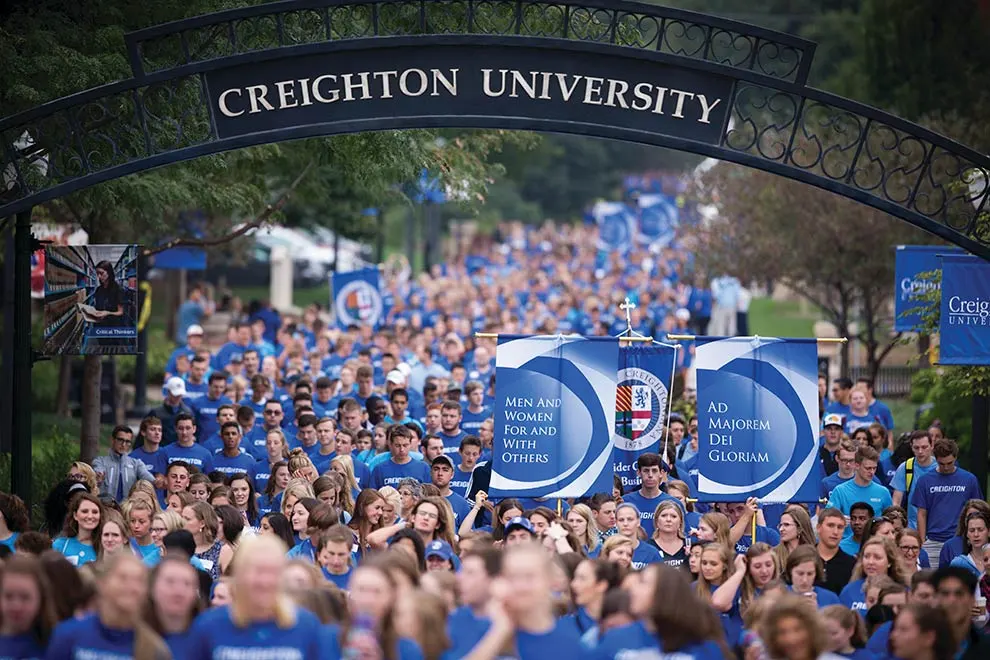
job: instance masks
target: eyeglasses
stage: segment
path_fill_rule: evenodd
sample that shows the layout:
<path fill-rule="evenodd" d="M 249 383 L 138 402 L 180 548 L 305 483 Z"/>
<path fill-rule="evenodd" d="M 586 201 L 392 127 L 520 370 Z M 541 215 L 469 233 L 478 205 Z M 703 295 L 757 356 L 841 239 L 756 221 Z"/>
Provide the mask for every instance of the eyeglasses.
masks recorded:
<path fill-rule="evenodd" d="M 124 437 L 115 437 L 113 441 L 118 442 L 124 444 L 129 444 L 127 445 L 133 444 L 133 440 L 132 438 Z"/>
<path fill-rule="evenodd" d="M 282 414 L 282 411 L 278 410 L 264 410 L 264 414 L 267 415 L 278 415 Z"/>
<path fill-rule="evenodd" d="M 920 546 L 906 545 L 900 545 L 899 548 L 902 552 L 907 553 L 920 553 Z"/>

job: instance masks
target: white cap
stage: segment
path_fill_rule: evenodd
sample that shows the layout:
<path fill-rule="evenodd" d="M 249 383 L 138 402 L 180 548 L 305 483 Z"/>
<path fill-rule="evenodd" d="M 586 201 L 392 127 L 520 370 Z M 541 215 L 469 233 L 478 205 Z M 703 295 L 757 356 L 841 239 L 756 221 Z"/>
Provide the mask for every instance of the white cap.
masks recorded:
<path fill-rule="evenodd" d="M 411 373 L 411 368 L 408 364 L 404 362 L 400 362 L 396 367 L 395 371 L 396 370 L 403 374 L 404 377 L 408 378 Z"/>
<path fill-rule="evenodd" d="M 187 336 L 192 335 L 203 335 L 204 333 L 203 327 L 197 324 L 193 324 L 188 327 L 187 332 Z"/>
<path fill-rule="evenodd" d="M 165 383 L 165 388 L 171 396 L 186 396 L 186 388 L 185 383 L 180 377 L 172 377 Z"/>
<path fill-rule="evenodd" d="M 404 385 L 406 378 L 404 374 L 397 369 L 393 369 L 387 374 L 386 378 L 387 382 L 390 382 L 397 385 Z"/>
<path fill-rule="evenodd" d="M 676 318 L 686 321 L 690 320 L 690 311 L 684 308 L 679 308 L 675 313 Z"/>

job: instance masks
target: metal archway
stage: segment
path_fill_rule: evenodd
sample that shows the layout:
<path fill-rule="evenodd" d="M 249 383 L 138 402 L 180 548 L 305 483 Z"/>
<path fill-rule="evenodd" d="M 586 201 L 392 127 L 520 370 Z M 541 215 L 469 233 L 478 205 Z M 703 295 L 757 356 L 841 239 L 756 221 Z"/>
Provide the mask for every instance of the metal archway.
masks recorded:
<path fill-rule="evenodd" d="M 287 0 L 191 18 L 127 34 L 126 41 L 134 78 L 76 94 L 0 120 L 0 168 L 9 189 L 0 197 L 0 218 L 104 181 L 186 159 L 255 144 L 357 131 L 433 127 L 466 127 L 544 130 L 614 138 L 674 148 L 739 163 L 812 184 L 887 212 L 985 258 L 990 258 L 990 228 L 983 216 L 990 196 L 990 157 L 882 111 L 806 86 L 815 45 L 796 37 L 696 13 L 636 3 L 595 0 Z M 31 164 L 41 157 L 47 162 L 46 177 Z"/>

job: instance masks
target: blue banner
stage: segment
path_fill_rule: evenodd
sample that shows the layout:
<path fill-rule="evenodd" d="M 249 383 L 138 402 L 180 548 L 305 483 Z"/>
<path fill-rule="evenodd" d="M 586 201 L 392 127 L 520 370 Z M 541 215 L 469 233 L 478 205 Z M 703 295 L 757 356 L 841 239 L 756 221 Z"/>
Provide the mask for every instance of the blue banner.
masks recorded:
<path fill-rule="evenodd" d="M 636 472 L 638 456 L 646 452 L 662 454 L 672 378 L 677 349 L 673 346 L 655 344 L 625 347 L 621 348 L 616 401 L 616 423 L 613 454 L 614 472 L 621 478 L 625 491 L 640 483 Z"/>
<path fill-rule="evenodd" d="M 699 498 L 704 501 L 743 501 L 751 496 L 767 502 L 817 502 L 820 494 L 821 466 L 818 454 L 818 432 L 817 345 L 815 339 L 739 338 L 709 338 L 696 339 L 697 395 L 697 413 L 699 426 L 698 475 Z"/>
<path fill-rule="evenodd" d="M 499 335 L 496 355 L 496 391 L 492 469 L 489 494 L 494 500 L 511 496 L 564 498 L 578 497 L 599 492 L 611 493 L 613 476 L 612 446 L 619 353 L 618 339 L 612 338 L 583 338 L 576 335 L 539 336 L 527 337 Z"/>
<path fill-rule="evenodd" d="M 939 363 L 949 365 L 990 365 L 990 263 L 978 257 L 967 255 L 946 255 L 941 257 L 942 277 L 939 331 L 940 335 L 939 354 Z"/>
<path fill-rule="evenodd" d="M 207 266 L 207 256 L 205 250 L 200 248 L 181 246 L 162 251 L 154 256 L 154 267 L 159 269 L 174 270 L 205 270 Z"/>
<path fill-rule="evenodd" d="M 599 250 L 625 251 L 631 247 L 637 232 L 637 223 L 635 215 L 627 204 L 619 202 L 603 202 L 596 203 L 592 209 L 591 214 L 599 228 Z"/>
<path fill-rule="evenodd" d="M 895 311 L 894 330 L 900 332 L 915 332 L 921 328 L 922 320 L 916 302 L 921 294 L 939 287 L 938 282 L 929 281 L 920 277 L 921 274 L 941 270 L 938 254 L 966 254 L 961 249 L 950 247 L 926 246 L 909 246 L 901 245 L 897 247 L 895 265 Z"/>
<path fill-rule="evenodd" d="M 343 329 L 353 325 L 377 327 L 383 322 L 385 311 L 380 286 L 380 275 L 377 266 L 344 273 L 331 274 L 331 289 L 333 293 L 332 305 L 338 326 Z"/>
<path fill-rule="evenodd" d="M 661 194 L 641 194 L 637 200 L 639 208 L 639 232 L 637 239 L 641 244 L 654 245 L 663 248 L 668 246 L 674 238 L 679 222 L 679 210 L 676 200 L 669 196 Z"/>

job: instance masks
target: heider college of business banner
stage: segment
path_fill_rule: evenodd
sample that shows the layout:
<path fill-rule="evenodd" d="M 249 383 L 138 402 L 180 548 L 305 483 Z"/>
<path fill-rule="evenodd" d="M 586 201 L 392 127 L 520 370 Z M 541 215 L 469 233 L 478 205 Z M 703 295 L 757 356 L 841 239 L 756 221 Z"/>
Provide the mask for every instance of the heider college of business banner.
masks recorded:
<path fill-rule="evenodd" d="M 638 457 L 644 452 L 662 453 L 673 370 L 677 348 L 666 345 L 641 345 L 622 348 L 620 354 L 621 364 L 619 373 L 616 403 L 616 434 L 614 440 L 614 469 L 627 491 L 640 482 L 636 472 Z"/>
<path fill-rule="evenodd" d="M 489 494 L 495 499 L 513 496 L 562 498 L 578 497 L 597 492 L 611 492 L 613 475 L 612 437 L 614 426 L 619 353 L 618 339 L 612 338 L 584 338 L 577 336 L 525 336 L 499 335 L 496 355 L 496 392 L 492 470 Z"/>
<path fill-rule="evenodd" d="M 816 339 L 738 338 L 698 338 L 696 346 L 697 388 L 699 435 L 698 478 L 699 498 L 705 501 L 742 501 L 751 496 L 766 502 L 817 502 L 822 475 L 818 452 L 817 348 Z"/>

